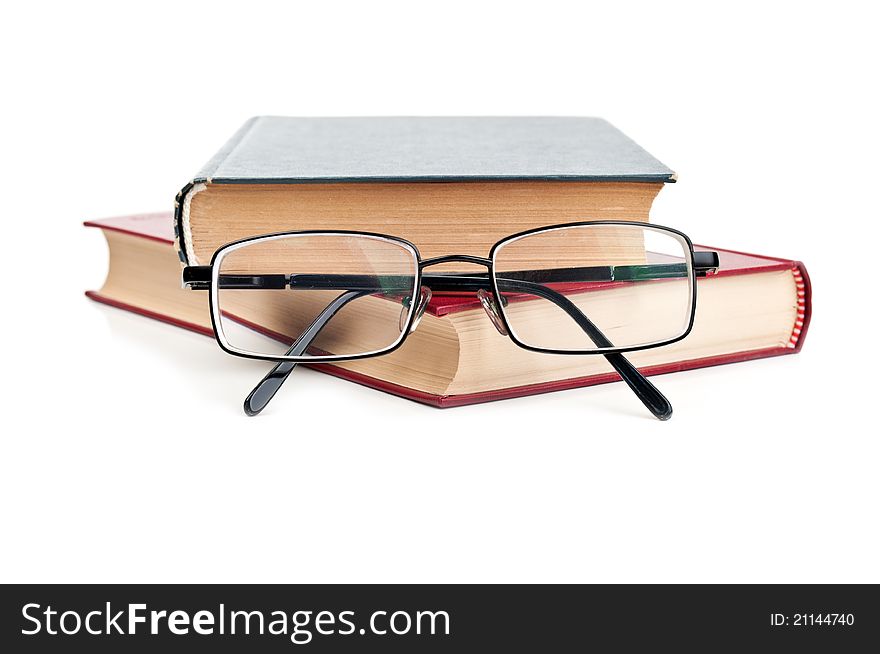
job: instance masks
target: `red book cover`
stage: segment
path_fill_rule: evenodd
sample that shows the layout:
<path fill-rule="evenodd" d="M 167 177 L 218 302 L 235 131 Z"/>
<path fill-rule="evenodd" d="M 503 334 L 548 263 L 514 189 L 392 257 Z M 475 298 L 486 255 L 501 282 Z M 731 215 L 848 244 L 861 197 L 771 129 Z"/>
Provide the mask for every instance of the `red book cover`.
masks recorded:
<path fill-rule="evenodd" d="M 789 341 L 785 346 L 745 351 L 639 368 L 647 376 L 795 353 L 802 349 L 811 316 L 811 289 L 808 273 L 803 263 L 793 260 L 752 254 L 720 248 L 695 245 L 696 250 L 713 250 L 719 253 L 721 265 L 717 273 L 700 283 L 710 283 L 709 279 L 790 269 L 795 280 L 797 292 L 797 312 Z M 381 380 L 328 364 L 311 364 L 314 369 L 413 400 L 439 407 L 451 407 L 605 383 L 620 380 L 615 372 L 475 393 L 455 395 L 436 395 Z M 167 244 L 172 251 L 174 243 L 173 221 L 171 212 L 156 212 L 84 222 L 86 226 L 123 233 Z M 86 295 L 93 300 L 213 337 L 213 332 L 210 328 L 119 301 L 95 291 L 87 291 Z M 431 300 L 426 312 L 439 316 L 480 308 L 477 297 L 436 294 Z"/>

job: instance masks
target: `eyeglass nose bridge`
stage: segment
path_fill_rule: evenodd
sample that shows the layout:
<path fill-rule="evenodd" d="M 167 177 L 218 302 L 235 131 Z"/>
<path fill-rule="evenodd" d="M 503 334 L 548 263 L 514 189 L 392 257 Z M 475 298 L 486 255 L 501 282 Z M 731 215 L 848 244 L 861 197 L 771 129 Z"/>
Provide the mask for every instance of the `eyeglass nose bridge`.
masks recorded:
<path fill-rule="evenodd" d="M 421 269 L 430 266 L 454 262 L 461 262 L 470 263 L 483 266 L 487 268 L 491 268 L 492 263 L 490 259 L 483 257 L 462 254 L 460 255 L 446 255 L 432 258 L 421 261 L 419 265 Z"/>
<path fill-rule="evenodd" d="M 509 334 L 497 300 L 493 292 L 488 287 L 488 280 L 486 288 L 479 288 L 476 293 L 482 307 L 499 334 L 507 337 Z M 491 271 L 492 261 L 487 258 L 470 255 L 448 255 L 421 261 L 420 268 L 452 262 L 461 262 L 484 266 Z M 505 298 L 501 297 L 501 302 L 506 306 Z"/>

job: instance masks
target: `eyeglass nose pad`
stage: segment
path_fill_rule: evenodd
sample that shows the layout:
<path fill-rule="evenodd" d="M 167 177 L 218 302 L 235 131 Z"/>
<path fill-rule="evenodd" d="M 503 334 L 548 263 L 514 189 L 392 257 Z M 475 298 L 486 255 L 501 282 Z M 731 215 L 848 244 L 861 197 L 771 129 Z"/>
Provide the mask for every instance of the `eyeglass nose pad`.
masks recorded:
<path fill-rule="evenodd" d="M 415 331 L 430 301 L 432 294 L 431 289 L 423 285 L 420 289 L 420 294 L 412 326 L 409 333 Z M 409 317 L 409 310 L 411 302 L 411 298 L 407 297 L 403 299 L 403 306 L 399 318 L 399 330 L 402 331 L 406 328 L 407 321 Z"/>
<path fill-rule="evenodd" d="M 505 326 L 504 321 L 500 314 L 500 311 L 496 302 L 494 295 L 484 289 L 477 290 L 477 295 L 484 310 L 499 333 L 504 336 L 508 336 L 508 332 Z"/>

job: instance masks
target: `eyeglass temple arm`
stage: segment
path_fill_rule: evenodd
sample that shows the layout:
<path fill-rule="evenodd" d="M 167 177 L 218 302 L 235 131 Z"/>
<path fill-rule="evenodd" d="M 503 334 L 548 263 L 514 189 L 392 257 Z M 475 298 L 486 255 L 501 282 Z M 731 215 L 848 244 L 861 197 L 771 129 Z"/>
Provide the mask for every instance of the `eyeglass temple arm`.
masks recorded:
<path fill-rule="evenodd" d="M 326 323 L 346 304 L 355 298 L 380 290 L 371 276 L 303 275 L 298 276 L 274 275 L 223 276 L 223 287 L 250 288 L 285 288 L 289 282 L 292 286 L 305 287 L 326 286 L 340 283 L 342 277 L 347 282 L 359 282 L 362 289 L 344 293 L 334 300 L 316 319 L 312 325 L 291 347 L 287 355 L 297 356 L 305 351 Z M 651 413 L 659 419 L 665 420 L 672 416 L 671 402 L 620 353 L 609 353 L 604 356 Z M 499 281 L 510 291 L 527 293 L 543 297 L 563 308 L 581 327 L 598 347 L 614 347 L 596 326 L 565 296 L 540 284 L 523 280 L 505 279 Z M 278 363 L 254 389 L 245 401 L 244 407 L 249 416 L 262 411 L 296 366 L 296 361 Z M 584 281 L 585 272 L 592 272 L 595 280 L 600 274 L 603 279 L 614 278 L 615 271 L 629 271 L 616 278 L 638 278 L 643 271 L 655 276 L 664 264 L 647 266 L 592 267 L 566 270 L 568 280 Z M 447 286 L 435 290 L 477 290 L 485 287 L 487 277 L 434 274 L 425 276 L 425 281 L 436 286 Z M 704 274 L 717 268 L 719 263 L 717 252 L 697 252 L 694 259 L 696 272 Z M 193 288 L 204 288 L 199 271 L 192 270 L 188 276 L 185 269 L 184 284 Z M 543 271 L 551 276 L 548 280 L 561 281 L 558 277 L 560 270 Z"/>
<path fill-rule="evenodd" d="M 626 282 L 679 278 L 688 276 L 688 267 L 682 263 L 656 264 L 547 269 L 523 271 L 506 271 L 502 273 L 504 279 L 543 284 L 551 283 Z M 307 290 L 350 289 L 377 289 L 381 286 L 408 288 L 410 276 L 382 276 L 355 274 L 293 274 L 289 276 L 289 287 Z M 485 285 L 489 278 L 489 274 L 455 273 L 427 273 L 422 277 L 436 291 L 473 291 L 475 280 Z M 222 288 L 266 288 L 265 284 L 277 282 L 266 278 L 273 276 L 256 276 L 245 278 L 223 275 L 221 279 Z M 703 275 L 713 267 L 700 268 L 694 267 L 698 275 Z M 283 288 L 283 275 L 279 275 L 278 287 Z"/>
<path fill-rule="evenodd" d="M 550 269 L 535 271 L 511 271 L 502 273 L 508 278 L 517 278 L 535 282 L 550 283 L 554 282 L 624 281 L 638 280 L 646 275 L 655 278 L 666 270 L 672 276 L 680 276 L 680 264 L 643 264 L 645 265 L 602 266 Z M 375 276 L 363 275 L 291 275 L 279 274 L 257 275 L 235 275 L 225 274 L 219 276 L 221 288 L 234 289 L 283 289 L 289 285 L 301 288 L 344 289 L 375 288 Z M 211 286 L 212 266 L 189 266 L 183 269 L 182 286 L 195 290 L 207 290 Z M 695 273 L 700 277 L 719 269 L 719 254 L 713 251 L 696 251 L 693 259 Z M 425 275 L 425 279 L 454 282 L 458 279 L 488 278 L 488 276 L 437 273 Z M 447 290 L 469 290 L 451 288 Z"/>
<path fill-rule="evenodd" d="M 257 384 L 244 401 L 244 410 L 247 415 L 254 416 L 260 413 L 268 404 L 297 365 L 295 361 L 282 361 L 277 363 L 261 381 Z M 339 295 L 319 314 L 313 322 L 288 349 L 284 356 L 298 356 L 303 354 L 324 327 L 347 303 L 370 293 L 366 291 L 349 291 Z"/>
<path fill-rule="evenodd" d="M 671 403 L 622 353 L 605 353 L 605 358 L 651 413 L 660 420 L 668 420 L 673 412 Z M 541 285 L 516 280 L 498 279 L 499 289 L 525 293 L 542 297 L 552 302 L 568 313 L 591 339 L 597 347 L 615 347 L 612 343 L 602 332 L 577 306 L 561 293 Z"/>
<path fill-rule="evenodd" d="M 654 279 L 663 276 L 664 270 L 671 276 L 681 276 L 681 264 L 654 264 L 652 265 L 602 266 L 537 271 L 543 282 L 619 280 L 633 281 L 647 277 Z M 570 315 L 598 347 L 614 347 L 597 326 L 575 305 L 562 294 L 535 282 L 539 280 L 509 279 L 513 276 L 528 275 L 533 278 L 535 271 L 504 272 L 504 279 L 498 279 L 499 287 L 502 283 L 507 290 L 540 296 L 556 304 Z M 655 417 L 661 420 L 668 420 L 673 412 L 670 401 L 621 353 L 606 353 L 605 357 L 622 379 Z M 487 276 L 442 274 L 424 275 L 424 281 L 435 290 L 462 291 L 478 290 L 486 287 Z M 297 275 L 290 278 L 291 286 L 314 288 L 343 281 L 368 286 L 369 282 L 362 276 L 339 276 Z M 713 251 L 694 252 L 694 269 L 697 276 L 704 276 L 717 270 L 719 266 L 719 255 Z"/>
<path fill-rule="evenodd" d="M 624 381 L 654 416 L 661 420 L 668 420 L 673 412 L 671 404 L 665 396 L 620 353 L 609 353 L 604 356 Z M 506 279 L 498 281 L 503 290 L 532 294 L 552 302 L 569 314 L 592 340 L 597 347 L 615 347 L 598 327 L 572 302 L 562 294 L 536 283 Z M 297 356 L 303 353 L 326 324 L 348 302 L 379 290 L 374 282 L 371 286 L 365 283 L 363 289 L 342 294 L 323 310 L 312 324 L 291 347 L 286 354 L 290 356 Z M 296 366 L 296 362 L 279 362 L 253 390 L 244 403 L 245 412 L 252 416 L 262 411 Z M 481 277 L 455 277 L 459 289 L 464 286 L 471 290 L 477 287 L 486 289 L 486 279 Z"/>

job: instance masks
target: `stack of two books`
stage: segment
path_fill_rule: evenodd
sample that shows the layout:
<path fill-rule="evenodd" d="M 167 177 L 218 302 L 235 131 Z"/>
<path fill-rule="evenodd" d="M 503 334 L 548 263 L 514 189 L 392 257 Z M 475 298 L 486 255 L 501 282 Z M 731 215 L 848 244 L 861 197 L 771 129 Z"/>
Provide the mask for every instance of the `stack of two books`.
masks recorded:
<path fill-rule="evenodd" d="M 648 221 L 651 204 L 665 183 L 674 181 L 674 173 L 605 121 L 585 118 L 299 119 L 260 117 L 248 121 L 178 196 L 176 211 L 86 222 L 103 230 L 110 247 L 110 271 L 102 289 L 86 294 L 93 299 L 202 333 L 212 335 L 207 294 L 181 289 L 181 261 L 193 266 L 208 263 L 215 248 L 236 239 L 273 232 L 312 229 L 352 230 L 391 234 L 411 240 L 425 258 L 455 253 L 485 256 L 494 242 L 508 235 L 540 226 L 593 219 Z M 398 350 L 380 357 L 316 366 L 322 371 L 422 402 L 447 407 L 601 383 L 620 379 L 603 357 L 539 354 L 522 349 L 496 331 L 474 295 L 434 294 L 419 327 Z M 630 353 L 631 361 L 648 375 L 797 352 L 802 345 L 810 314 L 810 289 L 805 267 L 798 261 L 711 248 L 719 252 L 721 265 L 717 274 L 698 280 L 698 307 L 693 331 L 686 339 L 665 347 Z"/>

